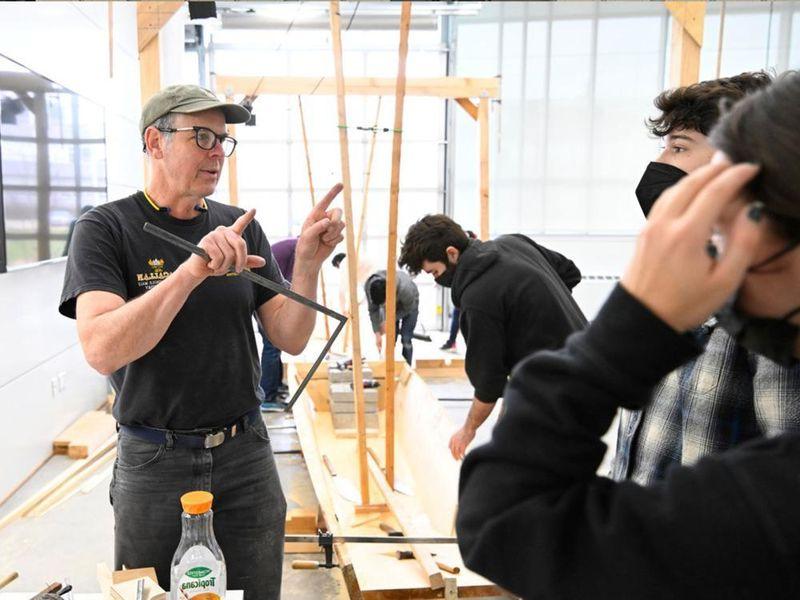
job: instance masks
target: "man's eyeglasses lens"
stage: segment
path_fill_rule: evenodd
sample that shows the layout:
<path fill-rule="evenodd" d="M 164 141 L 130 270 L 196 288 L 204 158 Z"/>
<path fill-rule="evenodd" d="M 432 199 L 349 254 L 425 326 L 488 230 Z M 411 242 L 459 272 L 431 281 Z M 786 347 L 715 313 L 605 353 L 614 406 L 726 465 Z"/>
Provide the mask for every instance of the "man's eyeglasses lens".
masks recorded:
<path fill-rule="evenodd" d="M 197 145 L 202 149 L 207 150 L 213 149 L 218 138 L 216 134 L 209 129 L 199 127 L 195 129 L 195 137 Z M 236 139 L 226 136 L 221 141 L 222 149 L 226 157 L 232 154 L 236 146 Z"/>

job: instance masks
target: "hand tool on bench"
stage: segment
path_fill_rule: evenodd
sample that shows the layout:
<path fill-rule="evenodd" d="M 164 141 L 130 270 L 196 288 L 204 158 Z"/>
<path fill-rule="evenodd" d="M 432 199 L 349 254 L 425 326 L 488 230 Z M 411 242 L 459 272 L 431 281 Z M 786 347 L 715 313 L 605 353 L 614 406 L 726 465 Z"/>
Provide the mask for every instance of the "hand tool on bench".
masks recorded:
<path fill-rule="evenodd" d="M 360 495 L 352 482 L 338 474 L 335 470 L 331 461 L 327 455 L 323 455 L 322 458 L 325 465 L 331 477 L 335 487 L 340 496 L 349 501 L 358 504 L 361 500 Z"/>
<path fill-rule="evenodd" d="M 299 385 L 292 398 L 286 405 L 284 410 L 290 413 L 293 406 L 311 379 L 329 351 L 335 340 L 347 322 L 347 317 L 299 294 L 279 284 L 249 270 L 245 269 L 239 273 L 239 276 L 279 294 L 283 295 L 295 301 L 316 311 L 336 319 L 338 323 L 327 342 Z M 198 255 L 206 260 L 210 260 L 208 254 L 200 247 L 147 221 L 143 227 L 145 231 L 163 240 L 191 253 Z M 236 272 L 232 267 L 229 272 Z"/>

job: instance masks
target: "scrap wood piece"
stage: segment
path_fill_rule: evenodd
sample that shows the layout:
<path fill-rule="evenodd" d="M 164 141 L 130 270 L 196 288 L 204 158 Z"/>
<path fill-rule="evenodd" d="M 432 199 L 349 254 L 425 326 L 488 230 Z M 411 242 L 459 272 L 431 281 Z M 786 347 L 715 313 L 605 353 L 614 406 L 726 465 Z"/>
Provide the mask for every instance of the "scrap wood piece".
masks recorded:
<path fill-rule="evenodd" d="M 70 458 L 79 459 L 86 458 L 101 446 L 111 436 L 116 433 L 116 422 L 113 416 L 104 411 L 90 411 L 84 414 L 58 436 L 53 442 L 53 454 L 67 454 Z"/>
<path fill-rule="evenodd" d="M 5 587 L 18 578 L 19 574 L 15 571 L 3 575 L 0 579 L 0 589 Z"/>
<path fill-rule="evenodd" d="M 62 504 L 80 491 L 87 479 L 96 475 L 99 470 L 103 469 L 115 460 L 116 456 L 116 448 L 113 448 L 109 451 L 105 452 L 89 465 L 76 474 L 71 477 L 55 490 L 50 495 L 24 514 L 25 517 L 38 517 L 42 516 L 51 510 Z"/>
<path fill-rule="evenodd" d="M 370 472 L 373 478 L 398 522 L 404 534 L 408 536 L 417 535 L 412 529 L 411 520 L 397 501 L 391 488 L 374 457 L 370 454 L 369 461 Z M 427 575 L 431 589 L 436 590 L 444 588 L 444 577 L 431 555 L 427 550 L 416 544 L 409 544 L 417 561 Z"/>
<path fill-rule="evenodd" d="M 41 502 L 55 492 L 73 477 L 98 459 L 116 445 L 117 438 L 115 434 L 107 440 L 95 453 L 84 459 L 79 459 L 74 462 L 65 470 L 41 488 L 29 498 L 1 519 L 0 520 L 0 530 L 10 523 L 24 516 Z"/>

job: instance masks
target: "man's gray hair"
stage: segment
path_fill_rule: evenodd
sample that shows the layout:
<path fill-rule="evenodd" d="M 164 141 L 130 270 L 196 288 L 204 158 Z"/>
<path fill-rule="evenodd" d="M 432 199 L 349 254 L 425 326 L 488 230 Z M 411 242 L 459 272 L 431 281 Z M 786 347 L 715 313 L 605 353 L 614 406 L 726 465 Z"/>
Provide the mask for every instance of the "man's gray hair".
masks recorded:
<path fill-rule="evenodd" d="M 159 130 L 164 129 L 170 129 L 174 127 L 175 118 L 177 113 L 171 112 L 160 117 L 147 127 L 154 127 Z M 147 150 L 144 138 L 144 131 L 142 137 L 143 150 L 146 154 Z M 168 137 L 172 135 L 172 133 L 162 132 L 164 136 Z"/>

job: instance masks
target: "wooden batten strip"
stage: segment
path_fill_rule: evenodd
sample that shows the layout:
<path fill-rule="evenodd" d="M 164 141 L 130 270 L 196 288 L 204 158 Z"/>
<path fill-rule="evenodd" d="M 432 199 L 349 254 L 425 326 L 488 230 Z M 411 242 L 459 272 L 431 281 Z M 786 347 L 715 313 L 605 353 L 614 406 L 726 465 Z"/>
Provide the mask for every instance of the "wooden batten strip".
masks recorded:
<path fill-rule="evenodd" d="M 395 406 L 394 401 L 396 325 L 396 275 L 398 208 L 404 103 L 406 86 L 406 64 L 408 52 L 408 41 L 411 12 L 411 2 L 407 0 L 402 3 L 397 81 L 395 96 L 395 113 L 393 138 L 388 231 L 386 297 L 386 353 L 385 409 L 386 421 L 386 477 L 390 486 L 394 487 L 395 465 Z"/>

